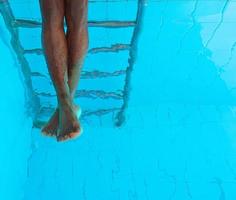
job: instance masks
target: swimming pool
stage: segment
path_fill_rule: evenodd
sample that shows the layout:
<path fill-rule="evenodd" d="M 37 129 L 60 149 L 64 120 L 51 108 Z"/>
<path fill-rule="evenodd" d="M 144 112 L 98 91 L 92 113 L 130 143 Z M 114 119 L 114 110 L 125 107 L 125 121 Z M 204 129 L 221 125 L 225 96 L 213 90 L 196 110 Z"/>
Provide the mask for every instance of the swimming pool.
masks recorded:
<path fill-rule="evenodd" d="M 2 95 L 0 108 L 2 115 L 0 119 L 3 124 L 2 135 L 7 138 L 2 139 L 0 150 L 1 171 L 0 190 L 0 199 L 46 200 L 50 199 L 69 200 L 80 199 L 95 200 L 118 199 L 163 200 L 167 199 L 180 200 L 194 199 L 199 200 L 234 200 L 236 196 L 236 152 L 235 139 L 236 127 L 235 102 L 236 31 L 234 27 L 236 23 L 236 2 L 232 0 L 190 0 L 112 1 L 89 1 L 89 27 L 90 43 L 76 100 L 82 107 L 84 111 L 82 119 L 84 134 L 77 140 L 61 144 L 50 138 L 43 137 L 40 133 L 40 128 L 50 115 L 56 104 L 55 92 L 51 84 L 43 56 L 40 41 L 41 18 L 37 1 L 28 0 L 1 1 L 0 40 L 0 54 L 4 64 L 1 70 Z M 14 112 L 14 124 L 12 119 Z"/>

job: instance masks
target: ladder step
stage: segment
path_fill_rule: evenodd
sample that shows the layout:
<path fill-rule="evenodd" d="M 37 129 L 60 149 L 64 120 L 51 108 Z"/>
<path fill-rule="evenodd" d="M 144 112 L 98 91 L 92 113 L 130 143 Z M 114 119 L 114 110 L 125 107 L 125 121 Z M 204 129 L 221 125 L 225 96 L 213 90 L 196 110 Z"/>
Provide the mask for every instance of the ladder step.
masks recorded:
<path fill-rule="evenodd" d="M 81 121 L 86 120 L 86 118 L 90 117 L 91 116 L 95 116 L 100 117 L 108 114 L 120 112 L 120 108 L 111 108 L 109 109 L 100 109 L 92 111 L 90 110 L 83 110 L 81 117 L 80 116 Z M 40 116 L 48 116 L 52 115 L 55 110 L 55 108 L 47 108 L 45 107 L 41 109 L 40 113 L 39 113 L 37 118 L 33 123 L 33 127 L 41 129 L 47 122 L 48 121 L 42 120 L 40 120 Z"/>
<path fill-rule="evenodd" d="M 130 50 L 131 46 L 130 44 L 115 44 L 110 47 L 99 47 L 93 48 L 88 51 L 88 53 L 95 54 L 95 53 L 108 52 L 118 52 L 124 50 Z M 42 55 L 43 53 L 43 49 L 41 48 L 36 48 L 34 49 L 28 49 L 24 50 L 24 54 L 33 54 Z"/>
<path fill-rule="evenodd" d="M 133 27 L 137 24 L 136 23 L 135 21 L 88 21 L 88 26 L 91 27 L 95 27 L 112 28 L 118 28 Z M 32 20 L 20 19 L 16 19 L 13 24 L 14 27 L 29 28 L 39 28 L 43 25 L 42 24 L 40 21 Z"/>
<path fill-rule="evenodd" d="M 94 71 L 82 71 L 81 74 L 81 79 L 88 79 L 105 78 L 119 76 L 125 75 L 126 74 L 126 70 L 119 70 L 112 72 L 105 72 L 96 70 Z M 38 72 L 31 72 L 31 76 L 36 77 L 43 77 L 48 78 L 49 76 L 48 74 L 48 76 Z"/>
<path fill-rule="evenodd" d="M 96 98 L 105 99 L 109 99 L 122 100 L 123 98 L 123 93 L 121 90 L 120 93 L 116 92 L 106 92 L 102 90 L 77 90 L 75 94 L 75 98 L 85 98 L 98 99 Z M 56 94 L 54 94 L 43 92 L 37 92 L 35 93 L 39 96 L 51 98 L 52 97 L 56 97 Z"/>

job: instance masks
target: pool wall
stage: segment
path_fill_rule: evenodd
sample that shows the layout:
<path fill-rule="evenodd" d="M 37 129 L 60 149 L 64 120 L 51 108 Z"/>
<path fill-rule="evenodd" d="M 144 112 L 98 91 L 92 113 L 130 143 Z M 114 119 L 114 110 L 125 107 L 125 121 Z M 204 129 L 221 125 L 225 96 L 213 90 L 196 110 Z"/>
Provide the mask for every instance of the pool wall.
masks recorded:
<path fill-rule="evenodd" d="M 11 37 L 6 27 L 2 16 L 0 16 L 0 47 L 1 63 L 0 72 L 1 76 L 0 83 L 1 90 L 0 107 L 0 113 L 1 131 L 0 131 L 2 138 L 0 142 L 0 164 L 5 166 L 0 168 L 0 199 L 9 200 L 23 199 L 23 189 L 27 176 L 28 160 L 31 154 L 31 142 L 32 120 L 31 118 L 27 116 L 25 102 L 26 104 L 26 97 L 22 74 L 19 69 L 19 64 L 15 54 L 10 44 L 11 41 Z"/>

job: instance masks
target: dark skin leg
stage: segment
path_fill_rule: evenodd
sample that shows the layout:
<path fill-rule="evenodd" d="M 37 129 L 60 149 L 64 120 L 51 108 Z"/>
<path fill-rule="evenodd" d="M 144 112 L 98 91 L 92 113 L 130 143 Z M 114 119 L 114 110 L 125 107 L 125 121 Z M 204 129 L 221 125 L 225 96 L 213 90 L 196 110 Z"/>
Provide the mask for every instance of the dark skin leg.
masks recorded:
<path fill-rule="evenodd" d="M 77 109 L 73 102 L 74 95 L 79 81 L 81 69 L 84 57 L 86 53 L 88 44 L 87 15 L 87 0 L 79 0 L 75 1 L 67 0 L 49 0 L 40 0 L 43 22 L 43 30 L 42 32 L 44 48 L 49 71 L 57 93 L 58 101 L 58 107 L 47 124 L 42 130 L 44 134 L 53 136 L 57 135 L 57 139 L 61 141 L 73 138 L 80 134 L 80 125 L 75 114 Z M 63 22 L 65 16 L 68 29 L 66 33 L 64 31 Z"/>

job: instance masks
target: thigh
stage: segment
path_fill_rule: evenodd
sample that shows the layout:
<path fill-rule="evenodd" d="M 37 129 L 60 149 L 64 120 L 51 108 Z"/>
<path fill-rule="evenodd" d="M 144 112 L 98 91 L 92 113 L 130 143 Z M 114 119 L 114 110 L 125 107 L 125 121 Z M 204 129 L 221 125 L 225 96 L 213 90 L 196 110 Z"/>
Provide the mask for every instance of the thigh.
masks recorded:
<path fill-rule="evenodd" d="M 70 28 L 74 28 L 79 27 L 83 24 L 87 24 L 88 3 L 88 0 L 65 0 L 66 3 L 65 8 L 65 14 L 67 25 Z"/>
<path fill-rule="evenodd" d="M 41 11 L 42 17 L 42 21 L 44 25 L 50 25 L 52 26 L 63 25 L 64 21 L 65 11 L 65 0 L 39 0 L 40 2 Z M 73 1 L 75 0 L 71 0 Z"/>

